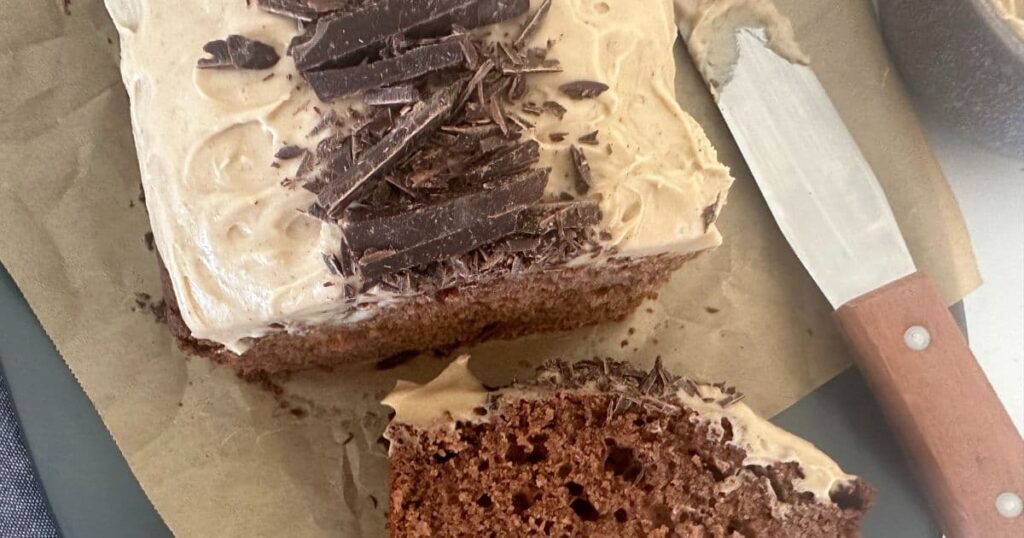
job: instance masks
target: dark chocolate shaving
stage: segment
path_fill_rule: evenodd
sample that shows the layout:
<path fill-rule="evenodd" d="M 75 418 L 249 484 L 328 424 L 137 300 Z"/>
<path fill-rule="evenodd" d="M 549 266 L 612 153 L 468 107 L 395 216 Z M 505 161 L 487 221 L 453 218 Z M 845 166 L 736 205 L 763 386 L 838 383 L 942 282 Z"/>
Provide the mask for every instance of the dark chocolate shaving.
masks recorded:
<path fill-rule="evenodd" d="M 342 269 L 341 264 L 337 257 L 331 254 L 326 253 L 322 253 L 323 260 L 331 275 L 336 276 L 342 276 L 343 273 Z"/>
<path fill-rule="evenodd" d="M 602 215 L 597 203 L 593 201 L 570 201 L 566 202 L 553 202 L 538 204 L 525 211 L 520 221 L 520 225 L 517 231 L 524 234 L 545 234 L 552 231 L 577 230 L 587 229 L 600 223 Z"/>
<path fill-rule="evenodd" d="M 379 88 L 411 80 L 433 72 L 456 66 L 465 60 L 459 42 L 451 41 L 444 43 L 425 46 L 411 50 L 399 56 L 353 67 L 326 70 L 307 73 L 306 78 L 316 94 L 321 100 L 327 102 L 362 91 Z"/>
<path fill-rule="evenodd" d="M 598 137 L 599 131 L 596 130 L 586 134 L 578 138 L 578 142 L 582 144 L 590 145 L 595 146 L 599 144 Z"/>
<path fill-rule="evenodd" d="M 593 182 L 591 169 L 583 151 L 574 145 L 570 146 L 570 153 L 575 172 L 575 182 L 578 193 L 584 195 L 588 193 L 591 187 Z"/>
<path fill-rule="evenodd" d="M 551 4 L 551 0 L 544 0 L 527 22 L 514 42 L 514 46 L 518 48 L 522 48 L 526 41 L 534 34 L 549 11 Z"/>
<path fill-rule="evenodd" d="M 721 199 L 721 194 L 719 193 L 714 203 L 706 207 L 702 212 L 702 217 L 704 225 L 704 229 L 705 233 L 709 230 L 712 224 L 716 221 Z"/>
<path fill-rule="evenodd" d="M 366 56 L 380 51 L 389 37 L 400 34 L 415 38 L 432 37 L 448 34 L 457 25 L 469 29 L 498 22 L 521 15 L 529 9 L 529 0 L 427 0 L 410 2 L 406 0 L 381 0 L 361 10 L 320 19 L 310 34 L 294 42 L 291 51 L 298 68 L 304 71 L 336 66 L 355 65 Z"/>
<path fill-rule="evenodd" d="M 418 90 L 412 85 L 395 86 L 368 90 L 363 94 L 363 102 L 369 106 L 394 106 L 410 104 L 414 103 L 420 100 L 420 95 Z"/>
<path fill-rule="evenodd" d="M 507 136 L 509 133 L 509 129 L 505 120 L 505 116 L 503 108 L 497 96 L 496 95 L 491 97 L 488 109 L 491 118 L 501 131 L 503 135 Z"/>
<path fill-rule="evenodd" d="M 556 117 L 560 120 L 563 118 L 567 111 L 567 109 L 563 106 L 557 102 L 553 101 L 545 101 L 541 106 L 548 112 Z"/>
<path fill-rule="evenodd" d="M 305 154 L 307 150 L 299 146 L 293 145 L 281 147 L 275 154 L 275 158 L 281 160 L 289 160 L 294 159 Z"/>
<path fill-rule="evenodd" d="M 552 142 L 556 142 L 556 143 L 564 141 L 569 133 L 561 132 L 550 133 L 549 138 Z"/>
<path fill-rule="evenodd" d="M 342 229 L 347 245 L 355 251 L 373 251 L 368 255 L 364 254 L 357 263 L 364 278 L 372 281 L 383 275 L 445 259 L 496 241 L 515 232 L 522 212 L 541 198 L 548 179 L 549 169 L 537 169 L 511 178 L 490 189 L 484 188 L 434 204 L 418 207 L 408 211 L 380 217 L 364 217 L 342 221 Z"/>
<path fill-rule="evenodd" d="M 472 183 L 481 183 L 523 172 L 539 161 L 539 144 L 533 140 L 512 145 L 505 151 L 498 152 L 482 164 L 464 173 L 462 177 L 466 181 Z"/>
<path fill-rule="evenodd" d="M 559 88 L 562 93 L 575 100 L 587 99 L 596 97 L 609 89 L 608 85 L 599 82 L 583 80 L 584 81 L 577 81 L 564 84 Z"/>
<path fill-rule="evenodd" d="M 379 177 L 394 163 L 410 153 L 425 137 L 437 129 L 451 112 L 454 105 L 455 97 L 461 92 L 462 84 L 455 83 L 437 91 L 427 100 L 417 103 L 407 114 L 399 118 L 393 129 L 389 132 L 375 145 L 362 154 L 351 166 L 345 166 L 345 157 L 337 159 L 332 165 L 328 173 L 334 176 L 327 182 L 327 186 L 318 196 L 319 203 L 327 209 L 330 216 L 337 218 L 355 200 L 366 185 Z"/>
<path fill-rule="evenodd" d="M 203 50 L 211 56 L 207 58 L 200 58 L 197 64 L 198 69 L 206 69 L 231 68 L 235 69 L 256 70 L 268 69 L 277 64 L 280 58 L 274 48 L 264 43 L 239 35 L 230 35 L 224 40 L 212 41 L 203 46 Z"/>
<path fill-rule="evenodd" d="M 546 60 L 540 63 L 513 65 L 503 65 L 501 69 L 503 74 L 524 74 L 547 73 L 561 72 L 562 68 L 559 62 L 551 60 Z"/>
<path fill-rule="evenodd" d="M 529 102 L 521 105 L 521 110 L 525 113 L 534 116 L 538 116 L 543 113 L 544 109 L 535 103 Z"/>

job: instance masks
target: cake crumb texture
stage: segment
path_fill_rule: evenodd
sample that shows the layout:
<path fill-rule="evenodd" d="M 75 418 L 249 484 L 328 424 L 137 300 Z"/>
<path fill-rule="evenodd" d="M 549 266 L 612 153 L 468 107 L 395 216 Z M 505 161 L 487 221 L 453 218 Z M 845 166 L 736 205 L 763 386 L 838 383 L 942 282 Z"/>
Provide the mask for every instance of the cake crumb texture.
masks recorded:
<path fill-rule="evenodd" d="M 708 425 L 691 420 L 692 411 L 675 414 L 638 406 L 609 418 L 616 396 L 565 391 L 548 400 L 521 399 L 503 404 L 500 413 L 488 422 L 461 425 L 455 430 L 418 430 L 404 424 L 394 425 L 392 450 L 390 532 L 392 536 L 609 536 L 700 537 L 858 537 L 859 522 L 874 493 L 859 479 L 851 487 L 834 492 L 831 504 L 817 503 L 811 494 L 797 492 L 792 483 L 802 475 L 796 461 L 768 467 L 743 465 L 744 451 L 728 444 L 732 426 L 722 422 L 726 442 L 716 442 Z"/>

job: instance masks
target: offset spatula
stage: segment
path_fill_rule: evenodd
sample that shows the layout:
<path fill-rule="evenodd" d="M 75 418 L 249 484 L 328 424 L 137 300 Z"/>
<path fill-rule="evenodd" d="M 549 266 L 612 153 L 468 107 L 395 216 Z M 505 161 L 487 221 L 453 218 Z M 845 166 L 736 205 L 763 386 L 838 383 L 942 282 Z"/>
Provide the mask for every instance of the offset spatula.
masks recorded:
<path fill-rule="evenodd" d="M 811 68 L 784 60 L 766 46 L 763 30 L 740 29 L 737 34 L 739 58 L 731 79 L 719 89 L 719 107 L 785 237 L 834 308 L 837 322 L 855 352 L 857 362 L 929 494 L 946 533 L 953 538 L 1024 538 L 1024 518 L 1020 509 L 1024 488 L 1024 444 L 929 277 L 916 269 L 887 200 L 875 176 Z"/>

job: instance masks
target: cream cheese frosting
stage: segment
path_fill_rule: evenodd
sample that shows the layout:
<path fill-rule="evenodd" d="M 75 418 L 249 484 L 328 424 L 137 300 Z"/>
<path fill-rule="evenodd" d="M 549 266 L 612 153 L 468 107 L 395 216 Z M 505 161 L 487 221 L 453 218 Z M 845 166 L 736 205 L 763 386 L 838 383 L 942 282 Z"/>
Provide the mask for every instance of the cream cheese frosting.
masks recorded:
<path fill-rule="evenodd" d="M 681 388 L 674 395 L 678 402 L 696 412 L 694 420 L 708 424 L 713 435 L 725 435 L 721 425 L 723 419 L 728 419 L 732 429 L 732 440 L 727 441 L 746 453 L 743 465 L 764 466 L 795 461 L 799 465 L 804 476 L 793 483 L 798 491 L 812 493 L 819 502 L 831 503 L 830 492 L 852 482 L 856 477 L 843 472 L 837 463 L 810 443 L 776 426 L 758 415 L 744 403 L 738 401 L 724 405 L 720 403 L 729 396 L 717 385 L 690 383 L 697 393 L 691 394 Z M 487 402 L 509 399 L 537 399 L 546 396 L 546 388 L 513 386 L 488 392 L 468 368 L 469 356 L 461 356 L 433 380 L 423 385 L 401 380 L 382 403 L 395 410 L 394 423 L 407 424 L 419 429 L 456 428 L 456 422 L 485 423 L 493 413 L 486 409 Z"/>
<path fill-rule="evenodd" d="M 1024 0 L 993 0 L 998 15 L 1009 24 L 1012 29 L 1016 31 L 1021 38 L 1024 38 Z"/>
<path fill-rule="evenodd" d="M 215 341 L 240 354 L 252 339 L 269 333 L 271 324 L 299 331 L 317 324 L 355 322 L 373 315 L 375 304 L 397 304 L 403 298 L 372 288 L 353 301 L 342 300 L 343 286 L 328 272 L 321 255 L 340 249 L 340 230 L 300 213 L 315 195 L 280 184 L 295 173 L 298 162 L 274 162 L 275 151 L 287 145 L 312 146 L 327 133 L 311 134 L 328 106 L 318 101 L 283 51 L 298 29 L 292 20 L 264 12 L 244 0 L 105 0 L 121 36 L 123 80 L 131 99 L 132 121 L 155 241 L 170 276 L 182 317 L 195 338 Z M 560 61 L 564 72 L 531 76 L 529 101 L 557 100 L 569 110 L 562 121 L 540 116 L 533 135 L 542 145 L 541 165 L 553 167 L 548 191 L 565 192 L 573 179 L 567 147 L 581 135 L 597 130 L 602 144 L 586 151 L 595 178 L 592 193 L 603 211 L 602 229 L 612 236 L 603 243 L 623 256 L 694 252 L 717 246 L 721 240 L 715 226 L 705 229 L 704 208 L 724 204 L 731 177 L 697 123 L 678 106 L 674 94 L 675 66 L 671 49 L 676 35 L 672 0 L 651 0 L 643 8 L 602 0 L 554 0 L 545 22 L 532 37 L 531 47 L 553 42 L 552 56 Z M 237 33 L 273 45 L 283 56 L 274 69 L 258 71 L 196 70 L 205 43 Z M 581 79 L 598 80 L 611 87 L 597 99 L 572 101 L 557 92 L 562 83 Z M 550 142 L 552 132 L 569 132 L 565 143 Z M 577 263 L 603 263 L 603 259 L 579 259 Z M 522 19 L 503 26 L 518 30 Z M 338 109 L 354 105 L 350 102 L 339 102 Z"/>
<path fill-rule="evenodd" d="M 769 47 L 782 57 L 796 63 L 809 64 L 809 58 L 801 49 L 796 40 L 791 22 L 779 12 L 771 0 L 675 0 L 677 21 L 691 55 L 713 94 L 728 81 L 738 56 L 735 34 L 738 29 L 745 27 L 765 29 Z"/>
<path fill-rule="evenodd" d="M 423 429 L 429 429 L 442 424 L 453 428 L 456 422 L 477 422 L 483 420 L 484 414 L 475 411 L 486 405 L 489 393 L 468 368 L 469 356 L 464 355 L 455 360 L 437 377 L 425 384 L 421 385 L 400 379 L 393 390 L 381 403 L 394 409 L 396 421 Z"/>

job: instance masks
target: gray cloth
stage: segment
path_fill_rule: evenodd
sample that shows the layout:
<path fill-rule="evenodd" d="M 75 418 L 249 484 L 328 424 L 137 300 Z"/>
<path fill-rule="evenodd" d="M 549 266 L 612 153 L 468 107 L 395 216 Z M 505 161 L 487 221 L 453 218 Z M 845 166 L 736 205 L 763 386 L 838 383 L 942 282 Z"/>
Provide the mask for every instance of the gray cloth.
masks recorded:
<path fill-rule="evenodd" d="M 60 533 L 55 523 L 44 492 L 36 477 L 33 462 L 25 445 L 13 401 L 5 378 L 0 370 L 0 538 L 38 538 L 59 537 Z"/>

